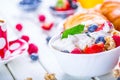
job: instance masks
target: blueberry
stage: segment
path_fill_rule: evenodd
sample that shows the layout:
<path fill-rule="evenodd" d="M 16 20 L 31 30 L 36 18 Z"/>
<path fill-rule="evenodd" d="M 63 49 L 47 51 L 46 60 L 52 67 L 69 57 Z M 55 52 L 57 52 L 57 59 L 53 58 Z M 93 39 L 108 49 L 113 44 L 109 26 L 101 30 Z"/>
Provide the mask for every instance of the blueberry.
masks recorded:
<path fill-rule="evenodd" d="M 48 44 L 51 38 L 49 35 L 46 39 L 46 41 Z"/>
<path fill-rule="evenodd" d="M 89 33 L 90 32 L 94 32 L 98 27 L 97 25 L 90 25 L 88 28 Z"/>
<path fill-rule="evenodd" d="M 78 6 L 74 1 L 71 5 L 72 10 L 73 9 L 77 9 L 78 7 Z"/>
<path fill-rule="evenodd" d="M 120 80 L 120 76 L 119 78 L 116 79 L 119 80 Z"/>
<path fill-rule="evenodd" d="M 25 5 L 25 3 L 26 2 L 22 1 L 18 4 L 23 5 Z"/>
<path fill-rule="evenodd" d="M 102 42 L 105 43 L 106 42 L 104 38 L 104 37 L 101 36 L 97 38 L 95 42 L 96 43 Z"/>
<path fill-rule="evenodd" d="M 50 7 L 51 10 L 55 10 L 55 7 L 51 6 Z"/>
<path fill-rule="evenodd" d="M 34 61 L 38 60 L 39 56 L 38 58 L 38 54 L 34 53 L 30 55 L 30 58 Z"/>
<path fill-rule="evenodd" d="M 60 52 L 71 53 L 67 50 L 63 50 Z"/>
<path fill-rule="evenodd" d="M 32 4 L 34 0 L 22 0 L 21 2 L 25 3 L 26 4 Z"/>

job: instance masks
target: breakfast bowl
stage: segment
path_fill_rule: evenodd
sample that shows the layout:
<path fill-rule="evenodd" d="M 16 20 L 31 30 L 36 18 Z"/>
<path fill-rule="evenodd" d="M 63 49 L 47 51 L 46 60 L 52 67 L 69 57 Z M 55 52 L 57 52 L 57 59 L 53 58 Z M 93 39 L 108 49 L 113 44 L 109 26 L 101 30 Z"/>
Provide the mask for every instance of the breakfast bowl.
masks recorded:
<path fill-rule="evenodd" d="M 50 8 L 50 13 L 54 16 L 59 17 L 64 19 L 65 18 L 75 13 L 78 9 L 78 3 L 74 0 L 57 0 L 57 2 L 53 5 L 52 5 L 48 8 Z"/>
<path fill-rule="evenodd" d="M 77 11 L 73 9 L 64 11 L 58 11 L 50 7 L 50 13 L 54 16 L 58 17 L 65 18 L 75 13 Z"/>
<path fill-rule="evenodd" d="M 94 77 L 103 75 L 108 73 L 112 71 L 117 64 L 119 59 L 120 53 L 120 41 L 119 43 L 120 37 L 120 32 L 114 29 L 114 26 L 103 16 L 97 13 L 86 12 L 81 14 L 76 14 L 69 17 L 61 23 L 59 25 L 59 32 L 50 39 L 49 44 L 50 49 L 52 50 L 54 55 L 56 56 L 56 60 L 57 60 L 62 70 L 67 74 L 74 77 Z"/>
<path fill-rule="evenodd" d="M 59 38 L 60 38 L 60 35 L 55 35 L 57 36 L 52 37 L 49 43 L 49 46 L 53 52 L 56 57 L 57 60 L 60 66 L 65 73 L 71 76 L 78 77 L 94 77 L 103 75 L 108 73 L 112 71 L 112 70 L 116 65 L 119 59 L 120 51 L 120 47 L 115 48 L 111 50 L 107 51 L 94 54 L 74 54 L 62 52 L 58 50 L 54 47 L 53 47 L 52 43 Z"/>

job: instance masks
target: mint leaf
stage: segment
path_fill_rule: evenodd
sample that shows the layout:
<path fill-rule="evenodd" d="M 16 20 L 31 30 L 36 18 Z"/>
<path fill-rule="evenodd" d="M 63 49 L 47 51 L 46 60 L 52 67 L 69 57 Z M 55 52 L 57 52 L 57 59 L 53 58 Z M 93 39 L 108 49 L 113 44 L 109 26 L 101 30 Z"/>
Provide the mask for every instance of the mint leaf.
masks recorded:
<path fill-rule="evenodd" d="M 62 39 L 65 38 L 69 37 L 68 36 L 68 35 L 72 35 L 82 33 L 84 30 L 84 25 L 80 24 L 78 25 L 77 25 L 69 29 L 65 30 L 62 34 Z"/>

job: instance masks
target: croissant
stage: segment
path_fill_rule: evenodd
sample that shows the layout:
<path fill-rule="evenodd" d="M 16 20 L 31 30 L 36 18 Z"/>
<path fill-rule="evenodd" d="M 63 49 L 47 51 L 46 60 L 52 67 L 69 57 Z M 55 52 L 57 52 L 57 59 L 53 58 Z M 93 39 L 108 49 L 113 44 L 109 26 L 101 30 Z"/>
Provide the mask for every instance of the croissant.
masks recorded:
<path fill-rule="evenodd" d="M 101 5 L 100 10 L 103 15 L 110 21 L 112 22 L 115 28 L 115 29 L 120 31 L 120 0 L 109 0 L 111 1 L 106 1 Z"/>
<path fill-rule="evenodd" d="M 85 24 L 83 25 L 88 26 L 92 24 L 98 24 L 98 25 L 103 23 L 103 22 L 107 20 L 106 17 L 105 17 L 99 13 L 91 11 L 87 11 L 80 13 L 72 15 L 73 16 L 68 17 L 64 23 L 64 29 L 67 29 L 79 24 Z"/>

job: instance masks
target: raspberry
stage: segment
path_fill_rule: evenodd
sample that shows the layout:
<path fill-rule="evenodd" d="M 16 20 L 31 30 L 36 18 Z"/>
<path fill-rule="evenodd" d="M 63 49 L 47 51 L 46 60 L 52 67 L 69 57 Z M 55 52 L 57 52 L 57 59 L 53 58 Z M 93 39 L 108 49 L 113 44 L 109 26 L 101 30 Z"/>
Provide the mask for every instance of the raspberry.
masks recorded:
<path fill-rule="evenodd" d="M 71 53 L 74 54 L 79 54 L 83 52 L 78 48 L 76 48 L 72 50 Z"/>
<path fill-rule="evenodd" d="M 32 53 L 38 53 L 38 48 L 34 43 L 30 43 L 29 45 L 28 52 L 30 56 Z"/>
<path fill-rule="evenodd" d="M 28 38 L 30 37 L 26 35 L 22 35 L 21 38 L 22 39 L 26 41 L 27 43 L 30 39 Z"/>
<path fill-rule="evenodd" d="M 45 15 L 39 15 L 38 19 L 39 19 L 40 22 L 44 22 L 46 18 Z"/>
<path fill-rule="evenodd" d="M 116 47 L 120 46 L 120 36 L 116 35 L 113 35 L 112 38 L 114 39 L 116 46 Z"/>
<path fill-rule="evenodd" d="M 16 28 L 18 31 L 22 31 L 23 27 L 22 24 L 18 23 L 17 25 L 16 23 Z"/>

